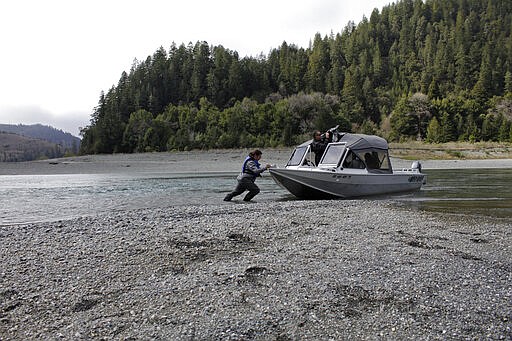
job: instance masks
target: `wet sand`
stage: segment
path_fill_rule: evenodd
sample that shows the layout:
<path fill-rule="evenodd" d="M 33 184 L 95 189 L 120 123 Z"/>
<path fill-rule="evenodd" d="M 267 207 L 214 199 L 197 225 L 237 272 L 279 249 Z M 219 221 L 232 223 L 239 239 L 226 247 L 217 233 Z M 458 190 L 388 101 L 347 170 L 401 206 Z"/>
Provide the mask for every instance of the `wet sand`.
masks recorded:
<path fill-rule="evenodd" d="M 475 218 L 458 214 L 426 213 L 376 200 L 338 200 L 253 203 L 234 202 L 117 212 L 50 223 L 0 227 L 0 340 L 74 339 L 259 340 L 411 340 L 512 339 L 512 233 L 509 220 Z M 212 153 L 172 153 L 83 157 L 1 166 L 2 174 L 55 174 L 67 172 L 154 172 L 237 171 L 246 151 L 220 151 Z M 290 151 L 265 151 L 261 161 L 283 165 Z M 462 166 L 460 162 L 446 163 L 424 161 L 424 167 L 453 165 Z M 499 164 L 494 160 L 476 166 Z M 499 165 L 510 165 L 510 160 L 503 160 Z"/>

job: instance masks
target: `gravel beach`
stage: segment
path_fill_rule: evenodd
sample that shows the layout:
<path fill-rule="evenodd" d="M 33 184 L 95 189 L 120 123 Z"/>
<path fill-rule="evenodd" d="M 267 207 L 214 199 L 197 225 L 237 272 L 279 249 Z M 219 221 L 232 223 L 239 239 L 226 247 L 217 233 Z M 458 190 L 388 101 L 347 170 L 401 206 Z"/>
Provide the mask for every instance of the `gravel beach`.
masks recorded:
<path fill-rule="evenodd" d="M 330 201 L 294 201 L 257 203 L 219 202 L 202 205 L 133 210 L 53 222 L 0 227 L 0 340 L 80 339 L 246 340 L 512 340 L 512 231 L 509 219 L 481 218 L 456 214 L 427 213 L 379 200 L 334 200 Z M 180 154 L 188 163 L 175 154 L 140 159 L 134 156 L 100 156 L 53 160 L 44 162 L 1 166 L 2 174 L 58 173 L 64 169 L 75 172 L 144 171 L 163 170 L 190 172 L 197 158 L 205 158 L 205 153 Z M 236 171 L 246 151 L 213 154 L 207 169 Z M 282 163 L 290 153 L 274 154 L 264 152 L 263 162 Z"/>
<path fill-rule="evenodd" d="M 313 340 L 396 339 L 422 340 L 441 339 L 511 339 L 512 283 L 512 241 L 509 221 L 483 221 L 463 216 L 426 214 L 389 205 L 381 201 L 361 200 L 357 201 L 315 201 L 211 205 L 125 212 L 75 220 L 2 228 L 0 232 L 1 247 L 0 339 L 160 339 L 183 340 Z"/>

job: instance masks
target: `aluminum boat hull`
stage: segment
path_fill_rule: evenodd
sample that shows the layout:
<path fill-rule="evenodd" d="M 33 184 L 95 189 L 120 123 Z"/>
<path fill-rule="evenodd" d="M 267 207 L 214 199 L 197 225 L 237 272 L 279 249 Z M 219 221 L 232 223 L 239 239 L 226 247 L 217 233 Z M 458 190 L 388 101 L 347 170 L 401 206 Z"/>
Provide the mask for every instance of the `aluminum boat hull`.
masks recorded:
<path fill-rule="evenodd" d="M 382 195 L 394 193 L 413 192 L 420 189 L 425 180 L 425 175 L 419 172 L 409 170 L 383 174 L 377 173 L 364 172 L 338 171 L 334 172 L 329 170 L 313 169 L 303 169 L 271 168 L 269 171 L 275 182 L 282 186 L 298 198 L 313 199 L 351 198 Z"/>

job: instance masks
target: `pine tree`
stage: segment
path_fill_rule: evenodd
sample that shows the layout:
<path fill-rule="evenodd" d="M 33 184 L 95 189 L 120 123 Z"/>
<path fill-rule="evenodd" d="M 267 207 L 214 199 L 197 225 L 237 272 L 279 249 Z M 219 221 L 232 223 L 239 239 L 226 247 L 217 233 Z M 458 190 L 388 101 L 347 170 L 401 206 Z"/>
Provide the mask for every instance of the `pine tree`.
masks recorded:
<path fill-rule="evenodd" d="M 329 48 L 326 40 L 322 39 L 321 35 L 318 32 L 315 36 L 312 49 L 309 58 L 309 62 L 306 76 L 307 82 L 307 90 L 312 91 L 325 92 L 326 88 L 326 81 L 327 75 L 329 68 L 330 63 L 329 56 Z"/>
<path fill-rule="evenodd" d="M 442 132 L 441 127 L 436 117 L 433 117 L 430 121 L 428 126 L 427 128 L 426 141 L 430 143 L 438 143 L 443 142 Z"/>
<path fill-rule="evenodd" d="M 453 120 L 451 119 L 449 114 L 447 112 L 443 112 L 440 120 L 441 134 L 439 142 L 446 142 L 453 141 L 455 138 L 455 128 L 453 124 Z"/>
<path fill-rule="evenodd" d="M 191 93 L 191 100 L 198 103 L 200 98 L 207 96 L 207 76 L 210 70 L 211 65 L 210 56 L 210 50 L 209 45 L 205 42 L 197 42 L 193 49 L 193 63 L 191 75 L 191 79 L 190 83 L 191 87 L 190 91 Z"/>
<path fill-rule="evenodd" d="M 492 94 L 492 86 L 491 84 L 492 78 L 490 49 L 489 44 L 485 46 L 481 64 L 479 77 L 477 82 L 473 88 L 472 92 L 476 99 L 481 103 L 485 102 L 488 97 Z"/>
<path fill-rule="evenodd" d="M 343 51 L 341 34 L 337 34 L 335 38 L 331 39 L 330 50 L 330 54 L 331 66 L 329 70 L 327 75 L 326 86 L 326 91 L 331 94 L 339 95 L 344 83 L 344 71 L 346 67 L 346 60 Z M 383 66 L 379 65 L 377 67 L 381 68 Z"/>

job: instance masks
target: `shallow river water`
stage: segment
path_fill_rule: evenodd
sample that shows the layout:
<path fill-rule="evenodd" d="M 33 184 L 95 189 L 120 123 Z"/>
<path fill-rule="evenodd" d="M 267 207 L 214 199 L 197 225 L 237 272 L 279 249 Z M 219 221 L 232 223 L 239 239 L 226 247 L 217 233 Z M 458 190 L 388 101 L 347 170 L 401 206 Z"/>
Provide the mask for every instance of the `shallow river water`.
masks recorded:
<path fill-rule="evenodd" d="M 428 211 L 452 212 L 457 213 L 505 218 L 512 218 L 512 169 L 503 169 L 494 168 L 490 169 L 466 169 L 432 170 L 424 171 L 428 174 L 427 185 L 418 192 L 403 200 L 406 203 Z"/>
<path fill-rule="evenodd" d="M 105 212 L 143 208 L 198 204 L 234 204 L 221 201 L 224 195 L 234 187 L 236 174 L 212 172 L 199 174 L 107 174 L 12 175 L 0 175 L 0 226 L 33 222 L 53 221 Z M 512 169 L 451 169 L 449 170 L 424 170 L 428 177 L 427 184 L 418 192 L 413 194 L 385 196 L 373 199 L 391 201 L 423 210 L 445 212 L 449 212 L 505 218 L 512 218 Z M 298 200 L 274 183 L 270 175 L 266 174 L 257 182 L 262 192 L 255 198 L 256 202 Z M 244 204 L 239 197 L 234 203 Z"/>

